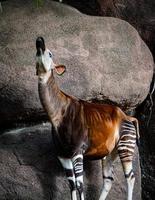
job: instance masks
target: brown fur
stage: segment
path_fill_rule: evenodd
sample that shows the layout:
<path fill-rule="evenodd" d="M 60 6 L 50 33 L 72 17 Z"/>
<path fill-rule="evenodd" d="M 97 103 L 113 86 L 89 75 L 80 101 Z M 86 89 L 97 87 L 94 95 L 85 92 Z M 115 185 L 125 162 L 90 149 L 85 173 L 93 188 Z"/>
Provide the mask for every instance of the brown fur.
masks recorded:
<path fill-rule="evenodd" d="M 118 141 L 119 137 L 119 131 L 120 125 L 122 121 L 127 119 L 131 121 L 136 121 L 136 119 L 132 117 L 126 116 L 121 109 L 115 106 L 104 104 L 99 104 L 89 103 L 82 100 L 77 99 L 67 95 L 61 91 L 59 89 L 56 84 L 52 73 L 47 83 L 39 83 L 39 92 L 41 101 L 44 107 L 48 114 L 49 118 L 53 125 L 53 129 L 55 130 L 53 134 L 53 139 L 55 146 L 56 152 L 58 156 L 65 157 L 69 158 L 79 151 L 84 151 L 86 156 L 90 158 L 95 159 L 102 158 L 107 155 L 113 151 Z"/>

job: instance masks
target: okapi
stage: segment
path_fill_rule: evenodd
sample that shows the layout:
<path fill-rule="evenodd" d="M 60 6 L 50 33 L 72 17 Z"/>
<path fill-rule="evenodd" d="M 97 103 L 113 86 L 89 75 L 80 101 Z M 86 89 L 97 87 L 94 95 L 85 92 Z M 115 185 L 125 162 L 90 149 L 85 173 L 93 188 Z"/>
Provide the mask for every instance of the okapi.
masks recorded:
<path fill-rule="evenodd" d="M 57 85 L 53 73 L 54 70 L 60 75 L 64 73 L 66 69 L 64 65 L 54 65 L 52 52 L 45 47 L 45 43 L 43 37 L 38 37 L 36 41 L 36 47 L 37 51 L 36 56 L 36 72 L 38 76 L 38 87 L 40 99 L 43 107 L 47 113 L 50 121 L 54 130 L 52 133 L 53 141 L 56 154 L 64 169 L 70 185 L 71 197 L 72 200 L 77 200 L 77 190 L 79 194 L 80 200 L 84 200 L 83 185 L 83 156 L 92 159 L 101 159 L 103 168 L 103 187 L 101 195 L 99 199 L 104 200 L 111 188 L 113 178 L 112 169 L 112 164 L 115 159 L 119 155 L 123 168 L 128 188 L 128 200 L 132 200 L 133 189 L 135 180 L 133 170 L 132 163 L 135 145 L 139 135 L 138 122 L 136 118 L 128 116 L 118 107 L 106 104 L 96 104 L 87 102 L 70 96 L 61 91 Z"/>

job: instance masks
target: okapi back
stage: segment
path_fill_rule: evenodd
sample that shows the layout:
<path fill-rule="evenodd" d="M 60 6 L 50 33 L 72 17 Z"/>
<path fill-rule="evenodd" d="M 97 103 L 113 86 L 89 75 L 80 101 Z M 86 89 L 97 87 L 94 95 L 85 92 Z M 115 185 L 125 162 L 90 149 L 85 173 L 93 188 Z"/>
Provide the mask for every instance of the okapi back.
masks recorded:
<path fill-rule="evenodd" d="M 86 152 L 86 156 L 91 158 L 94 159 L 98 159 L 103 157 L 109 154 L 114 148 L 118 140 L 119 132 L 119 126 L 122 119 L 122 115 L 117 107 L 105 104 L 98 104 L 88 103 L 83 101 L 84 112 L 85 118 L 85 123 L 87 124 L 88 130 L 89 149 Z"/>

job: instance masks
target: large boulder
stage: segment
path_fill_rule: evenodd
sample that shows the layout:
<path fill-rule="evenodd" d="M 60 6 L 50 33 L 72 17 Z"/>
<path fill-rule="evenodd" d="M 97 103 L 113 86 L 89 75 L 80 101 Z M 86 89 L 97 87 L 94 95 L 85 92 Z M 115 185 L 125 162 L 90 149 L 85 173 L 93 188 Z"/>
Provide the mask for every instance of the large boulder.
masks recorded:
<path fill-rule="evenodd" d="M 56 158 L 53 150 L 51 133 L 49 124 L 42 124 L 34 126 L 17 129 L 7 132 L 0 136 L 0 200 L 18 200 L 16 199 L 24 200 L 50 200 L 48 199 L 57 200 L 70 200 L 69 186 L 62 167 Z M 101 161 L 91 161 L 85 160 L 84 163 L 85 174 L 84 172 L 85 192 L 86 200 L 95 200 L 99 199 L 103 181 L 102 178 Z M 126 185 L 125 180 L 119 158 L 114 162 L 114 178 L 115 180 L 113 184 L 112 189 L 108 195 L 107 200 L 116 199 L 122 200 L 126 199 Z M 139 165 L 139 157 L 137 148 L 135 152 L 134 164 L 134 168 L 136 180 L 135 183 L 133 200 L 141 200 L 141 177 Z"/>
<path fill-rule="evenodd" d="M 127 21 L 135 27 L 138 31 L 143 39 L 149 47 L 151 50 L 155 59 L 155 37 L 154 39 L 155 31 L 155 17 L 154 12 L 155 14 L 155 5 L 154 0 L 148 0 L 150 1 L 142 0 L 114 0 L 116 1 L 110 0 L 96 0 L 96 4 L 97 2 L 99 3 L 98 7 L 100 8 L 98 12 L 99 15 L 106 16 L 115 17 L 120 18 Z M 70 0 L 67 2 L 71 4 Z M 75 0 L 73 0 L 73 1 L 75 5 Z"/>
<path fill-rule="evenodd" d="M 1 120 L 1 124 L 6 120 L 14 121 L 31 117 L 31 121 L 42 115 L 42 108 L 39 101 L 37 86 L 37 78 L 35 75 L 35 41 L 37 36 L 43 36 L 46 40 L 47 46 L 51 49 L 54 54 L 54 62 L 66 64 L 67 70 L 63 77 L 56 77 L 60 88 L 69 94 L 87 100 L 104 100 L 105 98 L 127 107 L 132 108 L 143 101 L 148 93 L 153 71 L 153 61 L 151 53 L 134 28 L 126 22 L 115 18 L 108 18 L 92 17 L 84 15 L 72 8 L 55 2 L 46 1 L 43 7 L 39 8 L 35 7 L 32 1 L 26 1 L 15 0 L 3 3 L 3 12 L 0 16 L 0 52 L 1 50 L 0 59 L 0 116 L 4 116 Z"/>
<path fill-rule="evenodd" d="M 124 20 L 128 22 L 136 28 L 143 39 L 149 47 L 153 54 L 155 59 L 155 37 L 154 39 L 155 31 L 155 5 L 154 0 L 148 0 L 150 1 L 142 0 L 89 0 L 85 1 L 81 0 L 69 0 L 62 0 L 61 2 L 72 6 L 80 10 L 80 12 L 91 15 L 101 16 L 116 17 Z M 56 1 L 60 1 L 58 0 L 53 0 Z"/>

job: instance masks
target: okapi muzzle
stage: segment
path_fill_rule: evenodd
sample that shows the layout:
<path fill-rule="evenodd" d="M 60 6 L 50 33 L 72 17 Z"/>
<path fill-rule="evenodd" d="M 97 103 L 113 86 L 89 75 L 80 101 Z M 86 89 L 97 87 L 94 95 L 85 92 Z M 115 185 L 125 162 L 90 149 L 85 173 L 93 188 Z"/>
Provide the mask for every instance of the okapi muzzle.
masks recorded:
<path fill-rule="evenodd" d="M 45 50 L 45 43 L 43 38 L 42 37 L 38 37 L 36 41 L 36 47 L 37 51 L 36 55 L 39 56 L 41 56 L 42 52 L 43 54 Z"/>
<path fill-rule="evenodd" d="M 38 59 L 36 63 L 36 73 L 37 77 L 40 73 L 45 73 L 46 71 L 44 67 L 42 62 L 41 61 L 41 56 L 44 54 L 45 50 L 46 46 L 45 48 L 45 43 L 43 37 L 38 37 L 36 40 L 36 47 L 37 51 L 36 56 Z M 39 59 L 40 57 L 40 61 L 39 63 Z"/>

